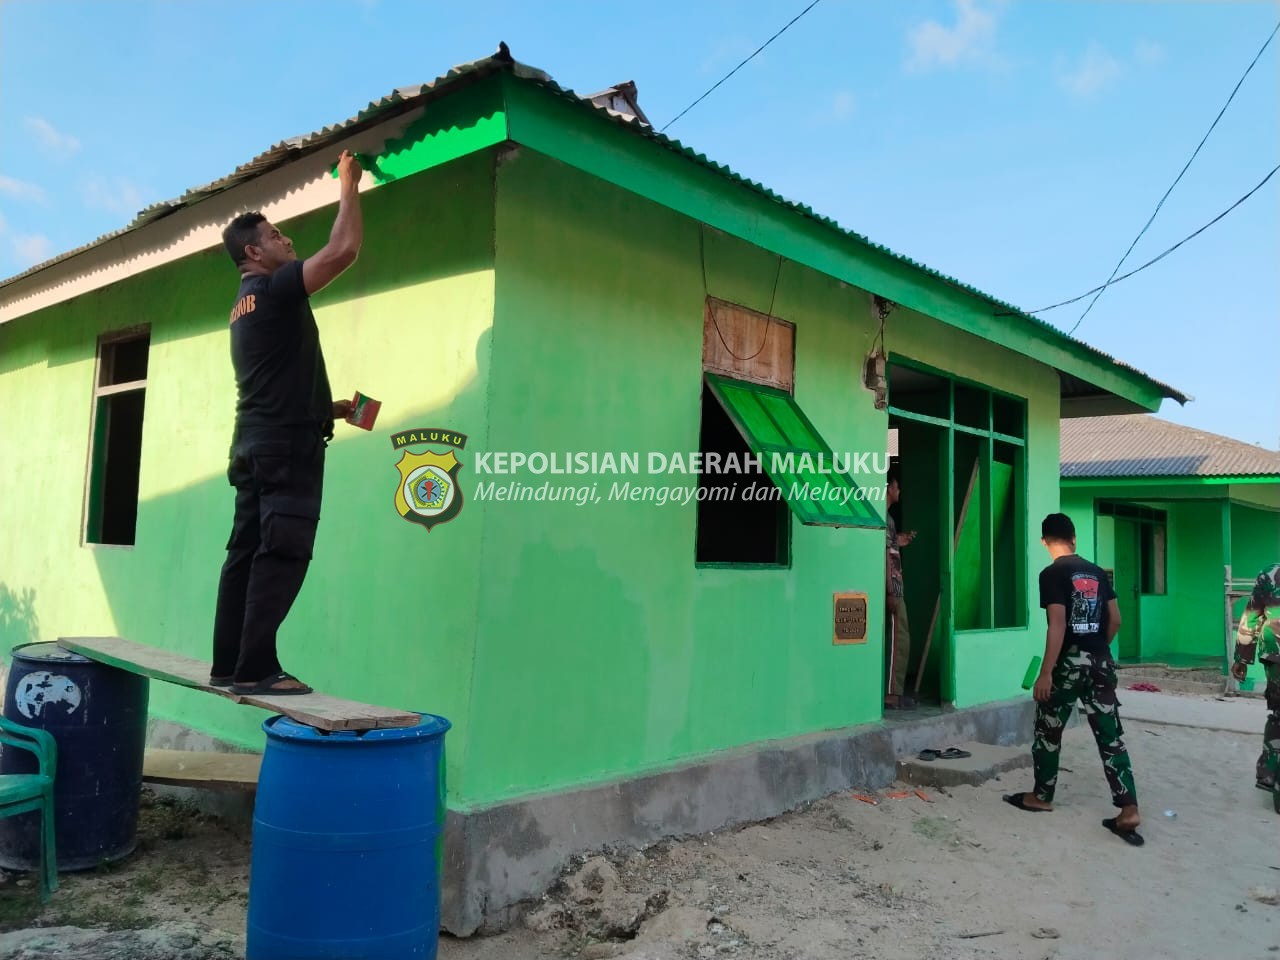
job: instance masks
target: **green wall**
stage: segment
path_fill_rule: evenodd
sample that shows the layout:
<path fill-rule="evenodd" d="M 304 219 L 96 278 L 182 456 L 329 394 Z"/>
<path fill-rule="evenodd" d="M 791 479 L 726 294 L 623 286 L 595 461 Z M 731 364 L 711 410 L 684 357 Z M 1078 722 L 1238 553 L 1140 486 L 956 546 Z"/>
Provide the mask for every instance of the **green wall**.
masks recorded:
<path fill-rule="evenodd" d="M 1077 536 L 1077 551 L 1080 555 L 1106 567 L 1102 558 L 1103 550 L 1110 551 L 1109 530 L 1105 535 L 1101 528 L 1095 529 L 1093 496 L 1077 490 L 1063 489 L 1060 494 L 1059 510 L 1069 516 L 1075 525 Z M 1034 522 L 1030 525 L 1029 535 L 1036 547 L 1044 554 L 1043 547 L 1039 542 L 1040 526 L 1043 516 L 1031 518 Z M 1096 518 L 1100 521 L 1110 518 Z"/>
<path fill-rule="evenodd" d="M 597 504 L 492 502 L 484 519 L 482 567 L 485 573 L 475 664 L 466 802 L 482 803 L 541 789 L 608 780 L 735 746 L 874 720 L 881 714 L 883 535 L 879 530 L 832 529 L 791 523 L 792 564 L 782 569 L 698 568 L 694 562 L 696 507 L 606 501 Z M 776 257 L 712 230 L 705 235 L 706 286 L 704 290 L 697 223 L 525 148 L 500 161 L 497 184 L 497 281 L 488 442 L 493 451 L 687 451 L 698 447 L 704 295 L 709 294 L 762 311 L 769 310 Z M 836 451 L 883 451 L 887 422 L 858 381 L 860 361 L 875 333 L 868 295 L 789 262 L 782 271 L 772 312 L 796 324 L 796 400 Z M 1057 381 L 1033 364 L 1013 365 L 1007 353 L 923 316 L 905 313 L 889 336 L 890 349 L 981 379 L 1000 368 L 999 388 L 1031 397 L 1029 494 L 1033 512 L 1056 508 L 1056 458 L 1035 462 L 1035 451 L 1057 451 Z M 957 654 L 955 699 L 961 706 L 1016 695 L 1027 660 L 1043 633 L 1038 626 L 964 635 Z M 872 597 L 870 643 L 850 646 L 832 645 L 831 594 L 863 589 Z M 526 471 L 509 479 L 569 486 L 593 482 L 591 477 L 535 477 Z M 691 475 L 637 479 L 687 488 L 697 484 Z M 928 618 L 911 611 L 921 642 Z M 599 480 L 605 498 L 613 478 Z"/>
<path fill-rule="evenodd" d="M 792 526 L 792 565 L 778 570 L 695 568 L 695 505 L 609 502 L 588 505 L 492 503 L 485 519 L 483 555 L 485 578 L 473 698 L 471 799 L 490 800 L 552 786 L 608 779 L 746 743 L 875 720 L 880 716 L 882 610 L 873 603 L 869 644 L 832 645 L 832 592 L 861 589 L 878 598 L 883 580 L 883 531 Z M 704 294 L 696 223 L 526 149 L 504 158 L 498 173 L 497 297 L 489 443 L 494 450 L 685 452 L 699 449 Z M 796 324 L 796 399 L 835 450 L 883 452 L 886 422 L 856 386 L 859 359 L 874 335 L 865 295 L 789 263 L 778 284 L 774 313 Z M 707 282 L 712 295 L 768 311 L 777 258 L 710 230 L 706 239 Z M 649 476 L 615 478 L 696 489 L 696 475 Z M 582 483 L 594 478 L 552 478 L 552 482 Z M 599 479 L 606 499 L 613 478 Z"/>
<path fill-rule="evenodd" d="M 7 616 L 4 640 L 111 634 L 207 660 L 217 580 L 232 515 L 233 493 L 224 476 L 236 396 L 227 347 L 227 318 L 238 280 L 223 252 L 208 251 L 0 326 L 0 428 L 12 479 L 0 506 L 0 596 L 23 616 Z M 457 426 L 483 446 L 493 288 L 492 154 L 479 154 L 365 193 L 366 243 L 356 266 L 313 300 L 332 384 L 340 397 L 360 389 L 384 402 L 376 432 L 367 434 L 341 424 L 328 452 L 325 501 L 313 563 L 301 594 L 280 635 L 281 656 L 286 666 L 326 693 L 462 718 L 467 712 L 476 612 L 482 506 L 464 510 L 447 535 L 404 522 L 391 506 L 398 475 L 388 433 L 414 426 Z M 96 336 L 144 321 L 151 327 L 136 544 L 133 548 L 79 546 Z M 262 747 L 262 712 L 167 684 L 152 683 L 151 713 L 247 746 Z M 335 206 L 282 225 L 303 253 L 324 244 Z M 467 728 L 459 722 L 449 740 L 450 788 L 461 791 Z"/>
<path fill-rule="evenodd" d="M 1280 562 L 1280 511 L 1233 503 L 1231 507 L 1231 561 L 1233 578 L 1252 577 L 1271 564 Z"/>

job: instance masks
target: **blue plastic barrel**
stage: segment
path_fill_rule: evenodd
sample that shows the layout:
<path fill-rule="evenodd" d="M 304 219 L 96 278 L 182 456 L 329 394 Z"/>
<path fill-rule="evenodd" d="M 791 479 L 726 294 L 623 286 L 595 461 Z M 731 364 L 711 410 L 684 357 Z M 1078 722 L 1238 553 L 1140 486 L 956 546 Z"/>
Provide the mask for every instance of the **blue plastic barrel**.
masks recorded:
<path fill-rule="evenodd" d="M 46 641 L 14 647 L 5 693 L 4 716 L 15 723 L 46 730 L 54 736 L 58 750 L 55 778 L 55 831 L 59 871 L 88 869 L 127 856 L 135 847 L 145 745 L 149 689 L 148 679 L 92 660 Z M 0 820 L 0 868 L 34 870 L 39 862 L 39 813 L 30 813 Z M 0 753 L 0 774 L 36 772 L 35 757 L 25 751 L 7 749 Z"/>
<path fill-rule="evenodd" d="M 435 960 L 438 944 L 440 904 L 438 844 L 444 821 L 443 745 L 450 721 L 424 714 L 416 726 L 356 732 L 324 732 L 277 715 L 263 724 L 267 737 L 255 805 L 247 931 L 247 960 Z"/>

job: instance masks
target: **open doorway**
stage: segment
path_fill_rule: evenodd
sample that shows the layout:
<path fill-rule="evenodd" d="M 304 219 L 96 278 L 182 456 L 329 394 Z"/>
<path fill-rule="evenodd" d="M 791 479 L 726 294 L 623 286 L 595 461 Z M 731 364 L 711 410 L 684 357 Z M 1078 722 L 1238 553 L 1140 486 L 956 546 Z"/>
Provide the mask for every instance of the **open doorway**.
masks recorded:
<path fill-rule="evenodd" d="M 1123 661 L 1140 662 L 1145 653 L 1142 642 L 1144 606 L 1167 594 L 1167 545 L 1168 513 L 1156 503 L 1126 501 L 1096 500 L 1095 505 L 1096 554 L 1099 562 L 1110 574 L 1120 610 L 1122 626 L 1117 637 L 1117 657 Z M 1156 622 L 1161 622 L 1158 604 L 1152 611 Z"/>
<path fill-rule="evenodd" d="M 889 364 L 889 428 L 895 443 L 890 451 L 900 477 L 901 498 L 892 515 L 900 530 L 917 532 L 914 541 L 902 550 L 905 601 L 910 625 L 911 670 L 908 692 L 918 683 L 918 700 L 946 704 L 955 700 L 955 664 L 957 635 L 1027 627 L 1027 582 L 1025 473 L 1026 401 L 899 360 Z"/>
<path fill-rule="evenodd" d="M 947 433 L 937 426 L 907 420 L 891 421 L 891 430 L 896 432 L 898 454 L 890 459 L 900 478 L 900 501 L 890 510 L 899 531 L 916 533 L 913 541 L 901 549 L 905 600 L 910 628 L 910 647 L 906 691 L 923 704 L 939 704 L 950 699 L 950 632 L 947 623 L 948 604 L 945 594 L 946 543 L 944 533 L 947 527 L 945 470 Z"/>
<path fill-rule="evenodd" d="M 913 541 L 901 550 L 905 600 L 910 638 L 906 691 L 924 706 L 946 703 L 952 698 L 949 611 L 946 577 L 948 544 L 945 534 L 948 524 L 946 475 L 949 437 L 946 427 L 932 421 L 950 417 L 949 381 L 923 372 L 894 365 L 890 371 L 891 410 L 889 420 L 890 465 L 897 468 L 901 493 L 899 501 L 890 511 L 899 531 L 916 533 Z M 928 419 L 913 419 L 911 412 Z"/>

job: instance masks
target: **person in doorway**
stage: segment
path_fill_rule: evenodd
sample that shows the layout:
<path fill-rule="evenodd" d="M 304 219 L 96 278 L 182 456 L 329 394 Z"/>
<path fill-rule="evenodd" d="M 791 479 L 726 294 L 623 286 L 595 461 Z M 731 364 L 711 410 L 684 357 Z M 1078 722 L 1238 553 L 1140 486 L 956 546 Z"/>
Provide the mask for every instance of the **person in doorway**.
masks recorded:
<path fill-rule="evenodd" d="M 225 245 L 242 278 L 230 316 L 230 347 L 238 394 L 228 477 L 236 492 L 234 518 L 219 585 L 213 635 L 213 660 L 210 683 L 243 694 L 291 695 L 311 693 L 311 688 L 283 670 L 277 655 L 277 631 L 300 591 L 312 554 L 320 512 L 326 444 L 333 436 L 334 421 L 350 413 L 350 401 L 333 399 L 309 297 L 329 284 L 356 260 L 364 233 L 357 191 L 362 171 L 352 153 L 344 151 L 338 161 L 339 205 L 327 244 L 307 260 L 299 262 L 291 241 L 259 212 L 238 215 L 222 232 Z"/>
<path fill-rule="evenodd" d="M 915 708 L 915 699 L 905 691 L 910 652 L 910 633 L 904 597 L 904 587 L 901 549 L 915 540 L 916 532 L 899 533 L 891 513 L 886 508 L 886 620 L 890 662 L 888 690 L 884 704 L 887 709 L 911 710 Z M 886 500 L 890 509 L 900 501 L 900 475 L 897 467 L 891 467 L 886 478 Z"/>
<path fill-rule="evenodd" d="M 1245 679 L 1247 667 L 1257 658 L 1263 665 L 1266 679 L 1265 697 L 1268 713 L 1263 732 L 1263 749 L 1255 766 L 1256 786 L 1272 793 L 1275 812 L 1280 813 L 1280 564 L 1275 564 L 1260 573 L 1238 626 L 1231 673 L 1238 680 Z"/>
<path fill-rule="evenodd" d="M 1042 541 L 1053 561 L 1039 574 L 1040 604 L 1046 611 L 1048 627 L 1041 671 L 1033 687 L 1037 704 L 1032 751 L 1035 785 L 1032 792 L 1004 795 L 1004 800 L 1020 810 L 1045 813 L 1052 810 L 1064 728 L 1077 701 L 1089 721 L 1118 816 L 1102 820 L 1103 826 L 1135 847 L 1145 842 L 1137 830 L 1140 820 L 1131 762 L 1123 741 L 1116 691 L 1117 678 L 1109 646 L 1121 624 L 1116 595 L 1104 570 L 1076 554 L 1076 529 L 1067 514 L 1049 514 L 1042 523 Z"/>

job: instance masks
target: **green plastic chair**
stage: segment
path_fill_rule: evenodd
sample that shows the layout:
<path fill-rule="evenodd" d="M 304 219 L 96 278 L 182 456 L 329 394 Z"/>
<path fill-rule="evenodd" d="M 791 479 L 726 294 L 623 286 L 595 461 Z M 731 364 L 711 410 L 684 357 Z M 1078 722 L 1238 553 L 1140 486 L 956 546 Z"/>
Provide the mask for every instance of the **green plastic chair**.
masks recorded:
<path fill-rule="evenodd" d="M 6 749 L 17 748 L 34 753 L 38 761 L 38 774 L 0 774 L 0 819 L 36 810 L 41 813 L 41 851 L 39 871 L 39 889 L 42 902 L 47 903 L 58 886 L 54 817 L 54 780 L 56 765 L 56 743 L 50 732 L 20 725 L 0 716 L 0 742 Z"/>

